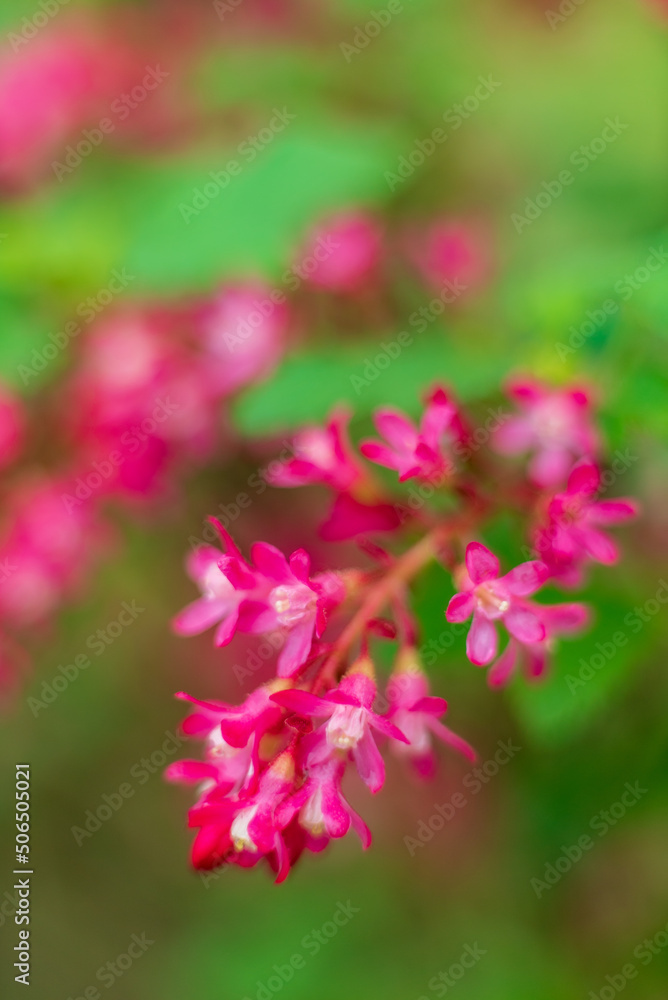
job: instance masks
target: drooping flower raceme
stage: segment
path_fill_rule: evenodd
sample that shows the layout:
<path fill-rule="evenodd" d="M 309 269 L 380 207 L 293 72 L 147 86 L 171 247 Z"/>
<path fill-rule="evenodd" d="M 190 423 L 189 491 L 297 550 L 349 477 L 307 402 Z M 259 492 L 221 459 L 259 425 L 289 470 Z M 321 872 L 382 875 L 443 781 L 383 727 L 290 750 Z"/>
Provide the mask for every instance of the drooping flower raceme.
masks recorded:
<path fill-rule="evenodd" d="M 451 570 L 456 593 L 443 601 L 447 620 L 455 625 L 472 619 L 465 646 L 471 663 L 487 667 L 490 687 L 506 685 L 522 666 L 529 682 L 545 677 L 559 640 L 576 634 L 588 625 L 589 610 L 581 603 L 545 604 L 534 597 L 548 581 L 563 583 L 590 558 L 610 563 L 618 554 L 599 526 L 625 520 L 636 510 L 632 501 L 597 499 L 601 478 L 591 452 L 599 443 L 578 390 L 531 390 L 525 401 L 524 429 L 512 438 L 534 449 L 533 484 L 512 480 L 516 467 L 509 465 L 508 482 L 498 476 L 498 459 L 487 456 L 450 393 L 440 386 L 430 392 L 419 425 L 387 406 L 376 415 L 376 425 L 385 442 L 365 442 L 363 456 L 394 471 L 400 483 L 414 478 L 423 492 L 418 504 L 384 487 L 355 451 L 348 436 L 348 415 L 338 411 L 323 428 L 310 427 L 296 435 L 292 457 L 272 470 L 272 483 L 282 487 L 319 485 L 335 498 L 321 534 L 332 541 L 355 537 L 373 565 L 313 573 L 306 550 L 298 549 L 289 558 L 268 542 L 254 543 L 247 560 L 220 524 L 221 548 L 205 545 L 188 558 L 188 570 L 202 595 L 175 617 L 174 630 L 187 636 L 215 626 L 215 645 L 228 645 L 238 632 L 269 635 L 276 650 L 275 677 L 249 693 L 239 706 L 187 697 L 195 707 L 183 726 L 185 734 L 204 740 L 203 758 L 170 765 L 168 778 L 200 786 L 188 823 L 198 830 L 192 850 L 193 866 L 206 869 L 228 863 L 251 868 L 264 859 L 281 882 L 304 852 L 317 853 L 353 828 L 366 849 L 372 841 L 369 829 L 347 800 L 346 781 L 356 778 L 375 795 L 386 785 L 385 751 L 408 761 L 421 778 L 435 773 L 437 741 L 471 761 L 476 757 L 470 743 L 441 722 L 448 703 L 432 691 L 421 663 L 418 626 L 411 607 L 410 583 L 432 559 Z M 512 512 L 531 525 L 539 558 L 524 560 L 503 574 L 498 559 L 478 538 L 496 511 Z M 372 645 L 389 639 L 400 643 L 395 666 L 384 692 L 379 687 Z M 536 492 L 537 471 L 544 491 L 550 479 L 557 493 Z M 499 632 L 509 636 L 499 655 Z M 440 490 L 438 502 L 427 503 Z"/>

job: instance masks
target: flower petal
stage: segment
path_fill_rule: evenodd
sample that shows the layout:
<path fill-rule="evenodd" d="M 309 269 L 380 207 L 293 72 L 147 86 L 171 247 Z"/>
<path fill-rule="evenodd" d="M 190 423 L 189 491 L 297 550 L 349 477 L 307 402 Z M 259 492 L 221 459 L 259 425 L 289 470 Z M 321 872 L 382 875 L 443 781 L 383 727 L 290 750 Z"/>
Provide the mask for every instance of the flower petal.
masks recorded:
<path fill-rule="evenodd" d="M 532 594 L 546 582 L 550 575 L 550 569 L 542 561 L 532 560 L 519 565 L 504 576 L 501 581 L 512 595 L 521 597 Z"/>
<path fill-rule="evenodd" d="M 280 583 L 287 583 L 291 581 L 292 574 L 285 556 L 274 546 L 264 542 L 256 542 L 251 548 L 251 555 L 253 563 L 261 574 Z"/>
<path fill-rule="evenodd" d="M 545 627 L 536 614 L 526 608 L 512 607 L 503 617 L 504 623 L 510 634 L 523 643 L 534 643 L 542 641 L 546 635 Z"/>
<path fill-rule="evenodd" d="M 380 791 L 384 783 L 385 775 L 385 769 L 383 760 L 370 731 L 367 727 L 362 737 L 353 751 L 353 756 L 360 776 L 374 794 Z"/>
<path fill-rule="evenodd" d="M 402 743 L 409 744 L 409 740 L 399 728 L 384 717 L 370 711 L 369 716 L 369 724 L 385 735 Z"/>
<path fill-rule="evenodd" d="M 314 715 L 327 716 L 333 711 L 332 705 L 323 699 L 311 693 L 297 689 L 280 691 L 270 696 L 270 700 L 282 707 L 299 715 L 308 716 Z"/>
<path fill-rule="evenodd" d="M 496 629 L 493 623 L 481 612 L 476 611 L 473 618 L 473 622 L 467 636 L 466 647 L 468 659 L 474 664 L 480 666 L 485 666 L 493 660 L 496 654 L 498 641 Z"/>
<path fill-rule="evenodd" d="M 499 560 L 491 551 L 479 542 L 472 542 L 467 545 L 465 558 L 466 566 L 469 576 L 475 585 L 498 578 L 500 570 Z"/>
<path fill-rule="evenodd" d="M 311 649 L 315 620 L 315 616 L 311 615 L 308 619 L 294 627 L 288 634 L 284 645 L 279 655 L 277 663 L 277 676 L 282 677 L 293 677 L 304 664 L 307 659 Z"/>
<path fill-rule="evenodd" d="M 199 634 L 220 621 L 230 608 L 228 602 L 201 597 L 189 604 L 176 615 L 172 621 L 172 629 L 177 635 L 188 636 Z"/>
<path fill-rule="evenodd" d="M 451 623 L 458 623 L 466 620 L 472 615 L 474 608 L 474 599 L 471 593 L 462 592 L 454 595 L 450 600 L 445 613 L 446 620 Z"/>

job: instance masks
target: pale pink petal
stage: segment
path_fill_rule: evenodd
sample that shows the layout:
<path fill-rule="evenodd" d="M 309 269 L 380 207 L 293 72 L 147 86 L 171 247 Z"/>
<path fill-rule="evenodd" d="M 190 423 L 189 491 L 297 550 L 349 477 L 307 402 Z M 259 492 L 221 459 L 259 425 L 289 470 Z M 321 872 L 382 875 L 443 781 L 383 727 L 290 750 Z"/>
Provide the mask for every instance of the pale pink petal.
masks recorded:
<path fill-rule="evenodd" d="M 216 767 L 203 761 L 193 760 L 183 760 L 171 763 L 165 770 L 165 778 L 170 781 L 176 782 L 193 783 L 198 783 L 207 779 L 216 779 L 218 774 Z"/>
<path fill-rule="evenodd" d="M 520 564 L 499 580 L 512 595 L 521 597 L 532 594 L 546 582 L 550 575 L 549 569 L 542 561 L 534 560 Z"/>
<path fill-rule="evenodd" d="M 504 623 L 510 634 L 523 643 L 533 643 L 542 641 L 545 637 L 545 626 L 534 613 L 525 608 L 518 608 L 512 607 L 503 617 Z"/>
<path fill-rule="evenodd" d="M 582 539 L 584 547 L 592 558 L 604 564 L 609 565 L 616 563 L 619 557 L 619 553 L 618 548 L 614 541 L 601 531 L 595 528 L 587 527 L 582 532 Z"/>
<path fill-rule="evenodd" d="M 369 723 L 381 733 L 389 737 L 402 743 L 408 744 L 410 741 L 399 728 L 384 717 L 374 713 L 369 713 Z"/>
<path fill-rule="evenodd" d="M 465 557 L 466 567 L 470 578 L 475 585 L 498 578 L 500 570 L 499 560 L 491 551 L 479 542 L 472 542 L 467 545 Z"/>
<path fill-rule="evenodd" d="M 451 623 L 456 623 L 465 621 L 470 617 L 473 612 L 474 606 L 474 599 L 471 593 L 457 593 L 450 600 L 445 613 L 446 620 Z"/>
<path fill-rule="evenodd" d="M 417 430 L 413 423 L 400 411 L 389 408 L 384 408 L 377 411 L 374 418 L 374 423 L 378 431 L 390 444 L 394 448 L 400 451 L 408 451 L 413 450 L 417 442 L 418 436 Z"/>
<path fill-rule="evenodd" d="M 587 512 L 587 520 L 593 523 L 607 525 L 617 524 L 634 517 L 638 514 L 639 506 L 634 500 L 626 498 L 600 501 L 592 505 Z"/>
<path fill-rule="evenodd" d="M 467 636 L 466 646 L 468 659 L 475 665 L 484 666 L 491 662 L 496 654 L 498 638 L 495 626 L 481 612 L 476 611 L 473 618 L 473 622 Z"/>
<path fill-rule="evenodd" d="M 538 485 L 545 487 L 554 487 L 564 482 L 570 468 L 572 460 L 571 454 L 566 448 L 556 447 L 540 450 L 533 458 L 529 466 L 529 478 Z"/>
<path fill-rule="evenodd" d="M 188 575 L 193 581 L 198 582 L 204 577 L 211 566 L 217 564 L 221 557 L 221 551 L 213 546 L 202 545 L 190 552 L 186 558 L 186 570 Z"/>
<path fill-rule="evenodd" d="M 229 603 L 221 600 L 205 598 L 201 597 L 188 605 L 173 618 L 172 625 L 173 630 L 176 634 L 187 636 L 199 634 L 218 622 L 229 612 Z"/>
<path fill-rule="evenodd" d="M 238 622 L 239 613 L 238 607 L 233 609 L 227 617 L 222 621 L 214 634 L 214 645 L 218 648 L 225 646 L 231 641 L 234 636 Z"/>
<path fill-rule="evenodd" d="M 371 832 L 366 824 L 355 810 L 348 806 L 351 819 L 351 823 L 353 828 L 358 835 L 361 841 L 364 851 L 370 847 L 372 840 Z"/>
<path fill-rule="evenodd" d="M 528 450 L 534 442 L 534 433 L 530 422 L 523 416 L 507 417 L 494 434 L 493 439 L 494 448 L 503 454 L 513 455 L 519 454 Z"/>
<path fill-rule="evenodd" d="M 314 623 L 314 616 L 297 625 L 289 632 L 279 655 L 277 665 L 277 676 L 282 677 L 293 677 L 304 664 L 309 655 L 313 639 Z"/>
<path fill-rule="evenodd" d="M 373 440 L 366 440 L 361 442 L 360 447 L 361 454 L 371 461 L 389 468 L 396 469 L 401 463 L 400 457 L 389 447 Z"/>
<path fill-rule="evenodd" d="M 374 795 L 382 788 L 385 776 L 385 769 L 383 760 L 370 731 L 367 727 L 362 737 L 353 751 L 353 756 L 360 776 Z"/>

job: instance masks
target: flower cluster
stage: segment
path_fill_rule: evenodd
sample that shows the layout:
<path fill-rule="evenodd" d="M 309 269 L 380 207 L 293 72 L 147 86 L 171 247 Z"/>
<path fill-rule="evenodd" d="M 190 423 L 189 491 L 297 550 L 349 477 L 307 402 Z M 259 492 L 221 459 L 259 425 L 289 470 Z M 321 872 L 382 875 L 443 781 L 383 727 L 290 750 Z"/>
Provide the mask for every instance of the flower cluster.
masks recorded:
<path fill-rule="evenodd" d="M 215 645 L 226 646 L 237 632 L 270 635 L 277 650 L 276 677 L 254 689 L 240 706 L 198 701 L 182 693 L 196 708 L 183 724 L 186 734 L 205 740 L 204 759 L 178 762 L 168 769 L 168 778 L 198 785 L 196 804 L 189 811 L 189 825 L 197 830 L 192 853 L 193 866 L 206 869 L 229 863 L 249 867 L 265 859 L 281 882 L 304 850 L 317 852 L 353 827 L 367 848 L 371 833 L 347 800 L 342 784 L 347 773 L 356 774 L 372 793 L 380 792 L 385 780 L 384 748 L 411 762 L 417 774 L 427 778 L 435 771 L 434 737 L 473 761 L 472 746 L 441 722 L 448 703 L 432 693 L 418 653 L 418 628 L 410 604 L 410 583 L 431 559 L 440 561 L 452 574 L 455 592 L 444 609 L 448 622 L 472 621 L 465 649 L 472 664 L 489 667 L 489 686 L 503 686 L 521 664 L 529 680 L 544 676 L 557 639 L 579 631 L 588 623 L 588 609 L 581 603 L 540 604 L 533 596 L 547 583 L 571 587 L 581 581 L 587 562 L 614 563 L 618 550 L 600 527 L 623 521 L 637 512 L 633 500 L 598 500 L 601 476 L 596 456 L 602 446 L 593 424 L 589 397 L 583 389 L 554 390 L 533 380 L 514 380 L 508 388 L 520 411 L 502 421 L 490 444 L 500 455 L 530 453 L 528 476 L 508 462 L 503 475 L 494 456 L 475 454 L 469 447 L 472 423 L 442 386 L 430 390 L 418 425 L 396 409 L 383 408 L 374 419 L 383 441 L 363 441 L 359 450 L 370 462 L 396 471 L 399 479 L 429 486 L 428 498 L 438 490 L 449 500 L 410 510 L 359 457 L 348 436 L 348 415 L 337 410 L 325 427 L 307 427 L 296 436 L 293 456 L 273 470 L 275 487 L 325 486 L 334 501 L 320 533 L 329 540 L 355 539 L 372 562 L 371 567 L 312 573 L 308 554 L 300 548 L 288 558 L 271 544 L 255 543 L 247 560 L 220 524 L 221 547 L 205 546 L 189 556 L 188 571 L 202 595 L 174 618 L 175 632 L 187 636 L 215 627 Z M 496 513 L 510 509 L 528 524 L 537 557 L 502 572 L 499 559 L 477 537 Z M 397 642 L 396 663 L 384 691 L 379 693 L 373 644 L 389 639 Z M 371 536 L 382 533 L 394 542 L 386 548 Z M 499 656 L 500 630 L 509 638 Z"/>

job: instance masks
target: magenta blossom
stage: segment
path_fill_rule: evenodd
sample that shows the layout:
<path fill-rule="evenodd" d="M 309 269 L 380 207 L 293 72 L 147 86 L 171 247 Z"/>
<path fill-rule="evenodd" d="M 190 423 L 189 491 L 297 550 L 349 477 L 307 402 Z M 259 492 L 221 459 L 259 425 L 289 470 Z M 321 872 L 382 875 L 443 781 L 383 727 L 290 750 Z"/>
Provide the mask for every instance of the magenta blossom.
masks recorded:
<path fill-rule="evenodd" d="M 506 684 L 522 661 L 528 679 L 536 679 L 544 676 L 549 666 L 549 658 L 555 644 L 555 637 L 577 633 L 589 622 L 589 612 L 585 605 L 577 603 L 549 606 L 533 604 L 525 600 L 522 604 L 541 620 L 545 628 L 545 636 L 541 641 L 528 643 L 511 638 L 505 650 L 491 667 L 488 673 L 488 684 L 492 687 L 500 687 Z"/>
<path fill-rule="evenodd" d="M 601 483 L 601 473 L 597 466 L 589 462 L 582 462 L 574 467 L 569 477 L 566 490 L 552 498 L 549 504 L 546 524 L 535 532 L 536 549 L 558 580 L 567 586 L 580 584 L 582 575 L 581 570 L 582 563 L 589 559 L 608 565 L 615 564 L 620 556 L 614 541 L 601 529 L 624 522 L 638 514 L 638 504 L 628 497 L 609 500 L 596 500 Z"/>
<path fill-rule="evenodd" d="M 296 264 L 292 268 L 298 276 L 319 287 L 334 291 L 353 291 L 366 280 L 376 267 L 380 256 L 381 240 L 379 228 L 374 220 L 363 212 L 348 212 L 336 215 L 324 220 L 312 230 Z"/>
<path fill-rule="evenodd" d="M 349 413 L 342 408 L 335 410 L 324 427 L 312 426 L 304 429 L 295 435 L 293 442 L 294 456 L 277 467 L 275 462 L 267 477 L 272 486 L 292 487 L 316 483 L 322 483 L 339 492 L 348 492 L 363 479 L 365 473 L 355 456 L 348 435 Z"/>
<path fill-rule="evenodd" d="M 425 281 L 436 289 L 442 289 L 447 282 L 459 294 L 480 286 L 486 278 L 490 269 L 488 254 L 486 248 L 489 244 L 488 236 L 468 221 L 444 218 L 437 221 L 425 231 L 410 237 L 410 252 Z"/>
<path fill-rule="evenodd" d="M 284 351 L 288 319 L 288 314 L 284 295 L 258 281 L 225 287 L 206 309 L 201 324 L 200 338 L 205 354 L 203 373 L 217 394 L 227 395 L 253 381 L 267 376 L 275 367 Z"/>
<path fill-rule="evenodd" d="M 391 677 L 387 689 L 390 705 L 387 715 L 407 738 L 408 742 L 392 740 L 391 746 L 395 753 L 410 760 L 421 777 L 430 777 L 434 774 L 436 758 L 432 745 L 434 735 L 473 762 L 476 758 L 475 751 L 468 743 L 438 720 L 447 711 L 447 702 L 442 698 L 430 695 L 428 679 L 417 663 L 415 651 L 406 650 L 400 658 L 397 668 Z"/>
<path fill-rule="evenodd" d="M 333 571 L 310 577 L 310 560 L 305 550 L 294 551 L 289 560 L 275 547 L 263 542 L 254 543 L 251 550 L 252 565 L 245 561 L 227 533 L 217 525 L 227 549 L 226 555 L 211 546 L 202 546 L 188 557 L 189 573 L 202 589 L 202 596 L 188 606 L 174 619 L 173 628 L 180 635 L 197 634 L 220 622 L 214 638 L 216 645 L 221 646 L 230 642 L 236 631 L 255 633 L 274 633 L 283 637 L 278 660 L 278 677 L 293 677 L 307 660 L 314 639 L 322 636 L 329 614 L 345 597 L 343 579 Z"/>
<path fill-rule="evenodd" d="M 25 417 L 22 402 L 6 387 L 0 384 L 0 468 L 8 465 L 14 460 L 21 449 L 25 435 Z"/>
<path fill-rule="evenodd" d="M 498 639 L 495 622 L 501 619 L 512 636 L 525 643 L 540 642 L 545 636 L 545 626 L 534 612 L 518 599 L 533 594 L 550 576 L 546 565 L 539 561 L 531 561 L 520 564 L 503 577 L 499 577 L 500 567 L 498 559 L 484 545 L 472 541 L 467 547 L 465 557 L 466 571 L 463 575 L 463 590 L 452 597 L 446 611 L 446 619 L 452 623 L 465 621 L 473 614 L 473 622 L 467 637 L 467 655 L 473 664 L 483 666 L 491 662 L 496 655 Z"/>
<path fill-rule="evenodd" d="M 575 388 L 559 390 L 553 390 L 534 380 L 516 380 L 508 385 L 508 393 L 518 404 L 522 412 L 518 415 L 508 418 L 496 431 L 493 441 L 497 451 L 506 454 L 517 454 L 529 451 L 533 453 L 529 468 L 529 477 L 538 486 L 547 488 L 557 485 L 564 480 L 575 459 L 595 454 L 599 446 L 599 439 L 591 421 L 591 404 L 589 396 L 584 390 Z"/>
<path fill-rule="evenodd" d="M 371 834 L 366 824 L 345 799 L 342 793 L 341 784 L 346 765 L 346 761 L 336 757 L 332 757 L 319 766 L 312 768 L 301 787 L 279 806 L 277 814 L 279 823 L 286 826 L 293 817 L 297 815 L 299 824 L 306 832 L 306 846 L 313 851 L 321 851 L 330 840 L 343 837 L 352 826 L 359 836 L 365 849 L 371 844 Z"/>
<path fill-rule="evenodd" d="M 319 731 L 320 737 L 309 758 L 311 765 L 325 760 L 337 751 L 351 751 L 360 776 L 374 794 L 382 788 L 385 775 L 384 763 L 373 738 L 370 728 L 374 728 L 383 734 L 399 741 L 407 742 L 406 737 L 395 725 L 373 711 L 372 707 L 376 694 L 376 685 L 373 679 L 373 668 L 369 660 L 359 660 L 345 675 L 337 688 L 329 691 L 323 698 L 302 690 L 288 690 L 272 695 L 272 700 L 300 716 L 328 718 Z"/>
<path fill-rule="evenodd" d="M 232 797 L 222 795 L 216 787 L 209 792 L 189 811 L 189 826 L 200 828 L 192 847 L 192 862 L 194 867 L 200 869 L 214 868 L 224 862 L 237 864 L 250 868 L 262 858 L 273 854 L 277 873 L 276 882 L 282 882 L 289 873 L 290 859 L 276 814 L 280 804 L 293 789 L 295 780 L 294 752 L 289 748 L 278 755 L 262 773 L 255 791 Z"/>
<path fill-rule="evenodd" d="M 262 586 L 263 580 L 245 561 L 227 533 L 217 524 L 227 550 L 226 554 L 212 546 L 202 546 L 189 554 L 186 561 L 187 573 L 202 590 L 202 596 L 184 608 L 173 620 L 172 627 L 177 634 L 187 636 L 198 634 L 219 623 L 214 638 L 215 646 L 223 646 L 230 642 L 240 624 L 240 618 L 246 601 L 260 594 L 264 595 L 267 588 Z"/>
<path fill-rule="evenodd" d="M 370 460 L 398 471 L 400 482 L 416 476 L 424 480 L 436 480 L 453 472 L 453 463 L 443 446 L 446 435 L 452 436 L 456 426 L 456 409 L 443 388 L 438 387 L 429 396 L 419 427 L 398 410 L 386 408 L 377 411 L 374 420 L 376 428 L 388 444 L 370 440 L 361 443 L 360 450 Z"/>

